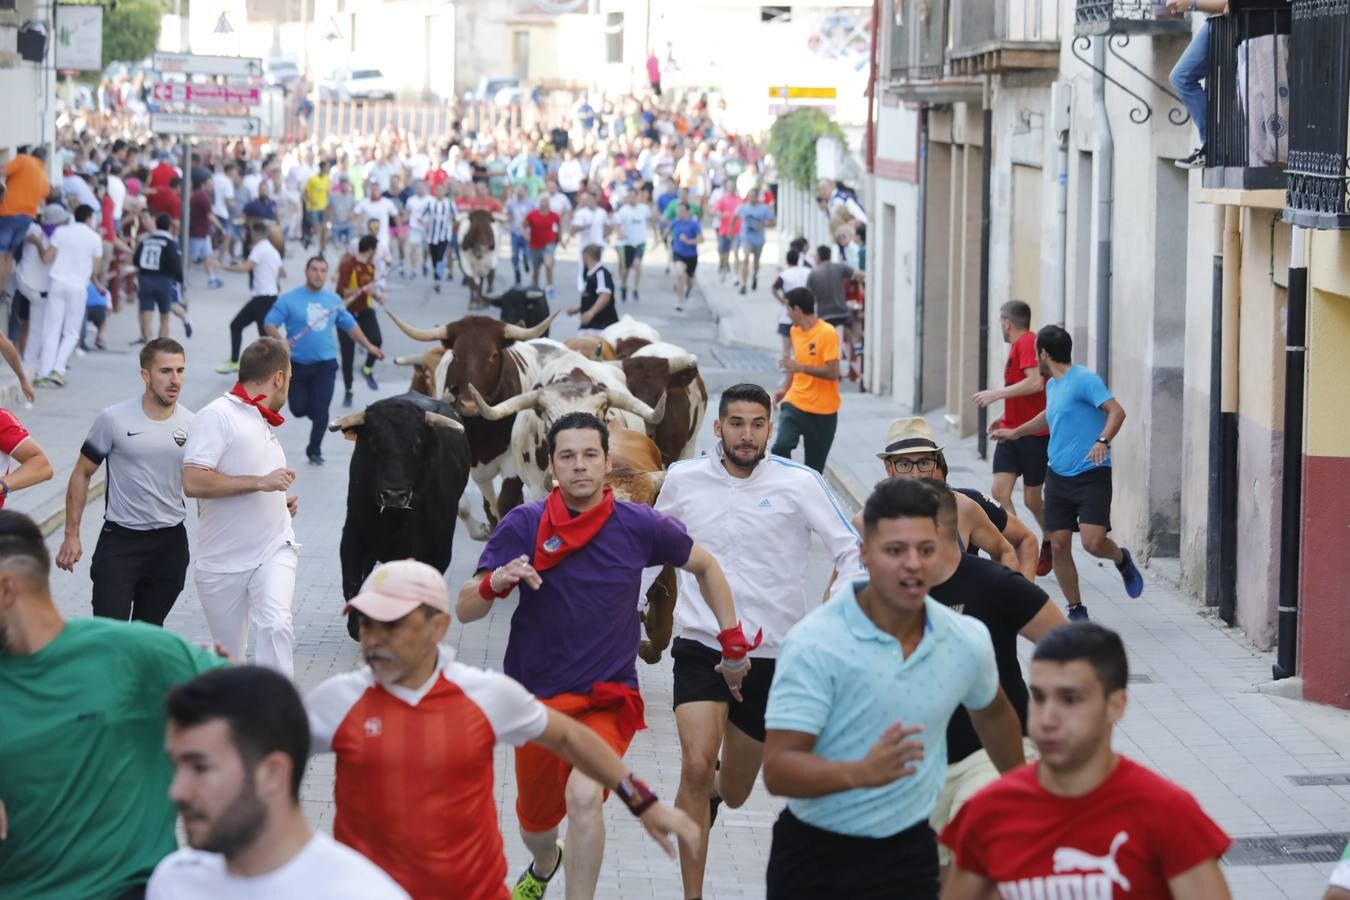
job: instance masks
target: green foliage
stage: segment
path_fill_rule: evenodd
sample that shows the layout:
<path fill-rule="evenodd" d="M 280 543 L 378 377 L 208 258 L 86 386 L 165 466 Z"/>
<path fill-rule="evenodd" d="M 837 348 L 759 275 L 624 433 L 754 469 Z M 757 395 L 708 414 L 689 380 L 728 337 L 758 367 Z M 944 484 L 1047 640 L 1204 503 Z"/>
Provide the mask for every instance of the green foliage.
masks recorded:
<path fill-rule="evenodd" d="M 769 149 L 773 156 L 781 178 L 803 187 L 812 187 L 816 181 L 816 142 L 823 137 L 833 137 L 844 144 L 845 138 L 841 128 L 821 110 L 813 108 L 801 108 L 778 117 L 771 128 L 769 136 Z"/>
<path fill-rule="evenodd" d="M 112 62 L 131 62 L 138 61 L 154 52 L 158 44 L 162 17 L 165 13 L 163 4 L 158 0 L 119 0 L 115 11 L 104 8 L 102 58 L 105 66 Z"/>

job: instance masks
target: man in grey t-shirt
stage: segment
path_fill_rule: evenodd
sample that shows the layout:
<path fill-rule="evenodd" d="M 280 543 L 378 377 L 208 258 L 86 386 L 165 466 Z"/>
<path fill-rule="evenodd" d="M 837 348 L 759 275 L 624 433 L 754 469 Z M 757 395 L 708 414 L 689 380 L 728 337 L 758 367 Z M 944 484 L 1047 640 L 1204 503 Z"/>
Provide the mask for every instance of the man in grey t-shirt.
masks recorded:
<path fill-rule="evenodd" d="M 817 303 L 816 314 L 827 323 L 837 326 L 848 326 L 853 318 L 846 302 L 846 283 L 851 280 L 861 280 L 861 273 L 844 263 L 831 261 L 832 253 L 829 245 L 822 245 L 816 249 L 817 264 L 812 267 L 805 286 L 815 295 Z"/>
<path fill-rule="evenodd" d="M 140 396 L 109 407 L 98 414 L 82 447 L 67 489 L 65 536 L 57 557 L 57 566 L 71 572 L 82 555 L 80 527 L 92 475 L 107 460 L 105 521 L 91 563 L 93 615 L 162 625 L 182 589 L 189 559 L 182 480 L 182 460 L 193 413 L 177 404 L 184 380 L 185 358 L 182 346 L 175 340 L 160 337 L 145 344 L 140 353 L 140 368 L 146 391 Z"/>

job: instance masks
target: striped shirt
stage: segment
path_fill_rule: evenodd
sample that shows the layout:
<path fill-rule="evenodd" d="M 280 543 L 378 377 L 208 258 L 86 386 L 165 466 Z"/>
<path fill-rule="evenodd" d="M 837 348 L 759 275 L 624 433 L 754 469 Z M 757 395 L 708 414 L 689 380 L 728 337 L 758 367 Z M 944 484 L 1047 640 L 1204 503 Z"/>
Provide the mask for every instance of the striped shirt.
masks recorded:
<path fill-rule="evenodd" d="M 445 243 L 451 240 L 457 211 L 453 202 L 448 198 L 436 198 L 426 207 L 426 214 L 430 224 L 427 230 L 427 239 L 429 243 Z"/>

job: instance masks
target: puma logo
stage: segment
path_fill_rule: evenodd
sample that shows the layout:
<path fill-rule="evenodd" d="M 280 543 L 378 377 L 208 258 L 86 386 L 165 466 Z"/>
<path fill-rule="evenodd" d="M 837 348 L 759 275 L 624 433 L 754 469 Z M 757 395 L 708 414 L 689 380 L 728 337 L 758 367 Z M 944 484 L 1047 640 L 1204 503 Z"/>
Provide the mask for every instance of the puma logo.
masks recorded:
<path fill-rule="evenodd" d="M 1107 856 L 1096 856 L 1074 848 L 1066 847 L 1057 848 L 1053 855 L 1053 868 L 1056 873 L 1072 871 L 1095 871 L 1103 874 L 1124 891 L 1130 891 L 1130 882 L 1121 873 L 1116 860 L 1116 856 L 1121 847 L 1128 841 L 1128 832 L 1121 831 L 1112 839 Z"/>

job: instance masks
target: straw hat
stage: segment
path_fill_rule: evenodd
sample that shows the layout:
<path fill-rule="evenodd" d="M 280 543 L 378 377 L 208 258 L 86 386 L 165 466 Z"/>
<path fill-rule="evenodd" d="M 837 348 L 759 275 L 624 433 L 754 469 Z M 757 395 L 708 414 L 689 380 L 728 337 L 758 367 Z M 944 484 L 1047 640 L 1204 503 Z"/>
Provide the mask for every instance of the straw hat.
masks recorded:
<path fill-rule="evenodd" d="M 892 456 L 925 453 L 938 453 L 944 448 L 936 444 L 931 428 L 925 418 L 916 416 L 894 419 L 888 429 L 885 444 L 882 451 L 876 453 L 877 458 L 884 460 Z"/>

